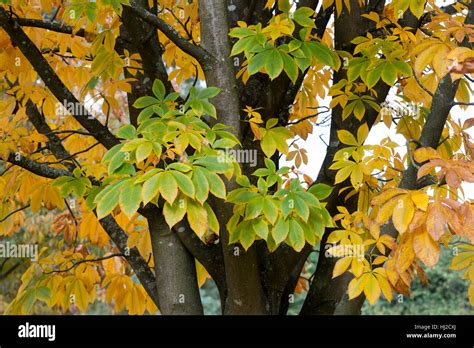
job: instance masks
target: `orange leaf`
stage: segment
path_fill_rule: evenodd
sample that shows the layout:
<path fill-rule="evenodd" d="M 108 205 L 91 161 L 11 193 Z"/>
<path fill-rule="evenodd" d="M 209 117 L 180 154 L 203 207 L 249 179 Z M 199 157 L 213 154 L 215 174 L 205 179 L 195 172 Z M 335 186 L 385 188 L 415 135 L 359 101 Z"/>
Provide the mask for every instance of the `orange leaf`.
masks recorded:
<path fill-rule="evenodd" d="M 431 268 L 437 263 L 439 259 L 440 249 L 438 245 L 432 238 L 430 234 L 425 230 L 420 230 L 413 236 L 413 248 L 416 255 L 425 265 Z"/>

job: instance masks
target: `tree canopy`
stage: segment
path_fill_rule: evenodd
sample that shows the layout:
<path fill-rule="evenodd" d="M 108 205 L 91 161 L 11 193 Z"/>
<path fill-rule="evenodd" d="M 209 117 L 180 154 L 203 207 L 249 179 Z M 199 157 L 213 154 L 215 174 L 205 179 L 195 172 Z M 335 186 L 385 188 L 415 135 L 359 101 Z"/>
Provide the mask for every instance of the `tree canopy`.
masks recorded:
<path fill-rule="evenodd" d="M 286 314 L 295 292 L 307 292 L 301 314 L 358 314 L 363 303 L 410 295 L 410 286 L 415 277 L 428 284 L 424 269 L 437 265 L 441 248 L 452 248 L 451 269 L 462 270 L 471 283 L 467 296 L 474 307 L 474 206 L 465 184 L 474 182 L 473 143 L 470 133 L 474 118 L 455 116 L 470 111 L 474 73 L 474 2 L 467 0 L 444 4 L 431 0 L 51 0 L 0 0 L 0 238 L 2 243 L 38 245 L 38 259 L 19 269 L 7 257 L 0 267 L 0 280 L 14 273 L 22 280 L 14 298 L 5 305 L 5 314 L 29 314 L 41 303 L 59 313 L 87 312 L 92 302 L 103 301 L 118 313 L 203 314 L 199 288 L 210 277 L 218 288 L 224 314 Z M 322 127 L 329 129 L 329 142 L 310 146 L 308 140 Z M 302 275 L 310 253 L 318 253 L 316 270 L 309 279 Z M 316 156 L 324 157 L 320 171 L 309 171 L 308 160 Z M 385 130 L 377 144 L 365 142 L 375 128 Z"/>

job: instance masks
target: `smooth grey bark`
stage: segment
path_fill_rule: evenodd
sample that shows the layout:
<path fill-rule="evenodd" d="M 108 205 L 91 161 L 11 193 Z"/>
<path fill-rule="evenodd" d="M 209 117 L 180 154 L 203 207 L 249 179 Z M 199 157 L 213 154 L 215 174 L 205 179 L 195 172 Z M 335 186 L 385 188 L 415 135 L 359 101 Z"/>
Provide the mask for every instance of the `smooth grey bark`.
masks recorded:
<path fill-rule="evenodd" d="M 175 233 L 170 229 L 162 215 L 148 216 L 148 222 L 151 240 L 153 254 L 156 284 L 158 291 L 158 306 L 162 314 L 167 315 L 203 315 L 203 307 L 200 297 L 197 279 L 195 261 L 194 257 L 187 251 Z"/>
<path fill-rule="evenodd" d="M 230 131 L 241 140 L 241 126 L 239 96 L 239 92 L 230 56 L 229 29 L 227 19 L 227 7 L 225 1 L 205 0 L 199 0 L 199 7 L 202 47 L 213 57 L 210 61 L 205 63 L 203 67 L 208 85 L 218 87 L 222 90 L 220 94 L 212 100 L 219 116 L 219 122 L 231 127 Z M 229 239 L 226 224 L 232 215 L 232 204 L 219 203 L 220 210 L 218 216 L 221 228 L 220 237 L 223 250 L 227 287 L 227 295 L 224 314 L 263 314 L 267 313 L 263 291 L 259 272 L 257 255 L 255 245 L 246 252 L 239 245 L 229 245 Z M 228 191 L 237 187 L 232 180 L 225 185 Z"/>

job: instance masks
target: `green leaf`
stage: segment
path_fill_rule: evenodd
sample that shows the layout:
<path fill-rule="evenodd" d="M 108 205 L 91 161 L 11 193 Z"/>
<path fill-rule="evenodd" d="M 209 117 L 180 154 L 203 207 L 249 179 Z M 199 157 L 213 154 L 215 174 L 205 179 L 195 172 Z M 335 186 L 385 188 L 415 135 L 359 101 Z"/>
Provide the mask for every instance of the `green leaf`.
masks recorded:
<path fill-rule="evenodd" d="M 24 312 L 29 313 L 31 312 L 33 306 L 36 301 L 36 293 L 34 289 L 30 289 L 25 291 L 21 298 L 25 300 L 21 301 L 23 302 L 22 308 Z"/>
<path fill-rule="evenodd" d="M 319 208 L 322 206 L 321 205 L 319 201 L 315 196 L 308 192 L 302 191 L 298 192 L 297 191 L 296 195 L 301 198 L 305 202 L 307 206 L 311 208 L 312 207 Z"/>
<path fill-rule="evenodd" d="M 166 201 L 163 207 L 163 214 L 168 225 L 171 228 L 184 218 L 187 210 L 187 199 L 177 199 L 172 205 Z"/>
<path fill-rule="evenodd" d="M 316 42 L 312 41 L 310 42 L 306 42 L 304 45 L 308 47 L 313 57 L 315 57 L 318 61 L 324 65 L 328 66 L 333 67 L 334 63 L 332 55 L 329 48 L 325 45 L 319 42 Z"/>
<path fill-rule="evenodd" d="M 172 204 L 176 198 L 178 193 L 178 185 L 176 180 L 174 176 L 171 172 L 163 172 L 160 177 L 159 184 L 159 189 L 160 193 L 165 200 Z"/>
<path fill-rule="evenodd" d="M 290 219 L 290 226 L 288 238 L 288 243 L 289 241 L 290 246 L 292 246 L 294 250 L 298 252 L 302 250 L 305 244 L 305 238 L 303 229 L 297 220 L 293 219 Z"/>
<path fill-rule="evenodd" d="M 219 198 L 226 199 L 226 190 L 225 185 L 222 179 L 218 175 L 213 172 L 206 170 L 204 172 L 207 178 L 209 185 L 210 188 L 210 192 L 215 196 Z"/>
<path fill-rule="evenodd" d="M 240 232 L 240 238 L 239 238 L 241 245 L 245 248 L 243 249 L 248 250 L 250 246 L 254 243 L 256 234 L 255 233 L 254 229 L 252 227 L 250 222 L 246 221 L 245 221 L 240 224 L 241 228 L 239 228 Z"/>
<path fill-rule="evenodd" d="M 202 99 L 209 99 L 214 97 L 218 95 L 221 91 L 221 89 L 216 87 L 209 87 L 199 91 L 198 97 Z"/>
<path fill-rule="evenodd" d="M 192 181 L 194 185 L 195 191 L 195 196 L 197 200 L 201 203 L 202 203 L 207 200 L 209 192 L 209 184 L 207 178 L 205 174 L 205 170 L 199 167 L 194 167 L 193 172 Z"/>
<path fill-rule="evenodd" d="M 236 177 L 236 183 L 243 187 L 250 187 L 251 185 L 248 177 L 244 175 L 240 175 Z"/>
<path fill-rule="evenodd" d="M 176 170 L 181 172 L 186 173 L 190 172 L 192 170 L 192 166 L 190 164 L 179 162 L 174 162 L 169 165 L 168 165 L 167 169 L 169 170 L 171 169 Z"/>
<path fill-rule="evenodd" d="M 275 152 L 277 148 L 277 145 L 274 139 L 271 135 L 272 134 L 268 135 L 268 131 L 263 137 L 261 140 L 261 146 L 262 150 L 267 157 L 271 157 Z"/>
<path fill-rule="evenodd" d="M 145 142 L 138 147 L 136 151 L 136 162 L 139 163 L 143 161 L 149 157 L 153 149 L 153 146 L 151 142 Z"/>
<path fill-rule="evenodd" d="M 294 201 L 296 213 L 301 217 L 304 222 L 308 221 L 309 215 L 309 208 L 305 201 L 299 197 L 295 195 L 294 196 Z"/>
<path fill-rule="evenodd" d="M 396 67 L 392 64 L 390 63 L 386 63 L 383 68 L 381 76 L 382 76 L 382 80 L 388 85 L 392 87 L 395 82 L 397 78 L 397 71 Z"/>
<path fill-rule="evenodd" d="M 154 175 L 149 179 L 145 182 L 142 188 L 142 196 L 143 204 L 145 205 L 151 201 L 158 195 L 159 191 L 159 184 L 160 186 L 159 180 L 162 173 L 159 173 Z"/>
<path fill-rule="evenodd" d="M 261 220 L 254 221 L 252 224 L 253 229 L 256 235 L 263 239 L 264 240 L 266 240 L 268 236 L 268 227 L 263 220 L 259 219 Z"/>
<path fill-rule="evenodd" d="M 411 76 L 412 74 L 412 70 L 409 64 L 403 61 L 401 61 L 395 60 L 397 61 L 392 61 L 392 63 L 401 74 L 407 76 Z"/>
<path fill-rule="evenodd" d="M 115 209 L 119 202 L 120 191 L 121 193 L 120 187 L 115 187 L 112 189 L 106 194 L 98 201 L 96 210 L 97 214 L 97 217 L 99 220 L 108 215 Z"/>
<path fill-rule="evenodd" d="M 282 218 L 279 218 L 272 232 L 273 239 L 274 239 L 276 244 L 278 244 L 282 242 L 287 238 L 289 232 L 290 224 L 289 226 L 289 221 Z"/>
<path fill-rule="evenodd" d="M 283 52 L 280 52 L 284 63 L 284 70 L 293 83 L 295 83 L 298 77 L 298 66 L 294 60 L 287 54 Z"/>
<path fill-rule="evenodd" d="M 129 124 L 127 124 L 120 128 L 118 132 L 117 131 L 117 136 L 123 139 L 131 140 L 137 138 L 137 132 L 134 126 Z"/>
<path fill-rule="evenodd" d="M 263 203 L 263 212 L 268 221 L 273 225 L 277 219 L 278 215 L 278 209 L 277 205 L 272 198 L 268 196 L 264 198 Z"/>
<path fill-rule="evenodd" d="M 206 210 L 208 219 L 209 228 L 217 234 L 219 234 L 220 227 L 219 224 L 218 220 L 214 212 L 211 207 L 208 203 L 204 203 L 204 205 L 203 205 Z"/>
<path fill-rule="evenodd" d="M 227 201 L 233 203 L 247 203 L 256 198 L 261 196 L 257 192 L 247 191 L 247 189 L 243 188 L 239 189 L 234 190 L 227 195 Z"/>
<path fill-rule="evenodd" d="M 258 72 L 265 66 L 267 58 L 267 50 L 256 55 L 249 59 L 248 67 L 247 71 L 249 75 L 252 75 Z"/>
<path fill-rule="evenodd" d="M 230 169 L 231 169 L 231 164 L 226 161 L 221 161 L 223 160 L 219 157 L 209 156 L 208 156 L 200 158 L 193 162 L 196 165 L 202 166 L 213 172 L 218 173 L 223 173 Z"/>
<path fill-rule="evenodd" d="M 332 192 L 333 188 L 333 187 L 322 183 L 318 183 L 318 184 L 313 185 L 308 189 L 308 193 L 309 192 L 315 196 L 318 200 L 323 200 L 328 197 L 329 197 Z"/>
<path fill-rule="evenodd" d="M 130 218 L 136 213 L 139 208 L 141 201 L 141 186 L 133 183 L 134 179 L 131 179 L 128 185 L 124 185 L 121 191 L 120 198 L 120 206 L 123 212 Z"/>
<path fill-rule="evenodd" d="M 95 3 L 89 3 L 86 8 L 85 11 L 86 16 L 90 22 L 95 22 L 97 15 L 97 4 Z"/>
<path fill-rule="evenodd" d="M 309 18 L 314 14 L 314 12 L 311 8 L 307 7 L 301 7 L 296 10 L 293 15 L 293 20 L 297 22 L 300 26 L 305 27 L 315 28 L 316 27 L 313 19 Z"/>
<path fill-rule="evenodd" d="M 153 84 L 152 89 L 153 93 L 156 97 L 159 100 L 163 100 L 165 96 L 166 92 L 165 87 L 162 81 L 156 79 Z"/>
<path fill-rule="evenodd" d="M 281 55 L 279 51 L 275 49 L 276 50 L 271 50 L 269 54 L 267 55 L 265 63 L 265 69 L 271 79 L 272 80 L 279 76 L 281 73 L 284 67 L 284 63 Z"/>
<path fill-rule="evenodd" d="M 204 113 L 214 118 L 217 118 L 217 112 L 215 107 L 212 103 L 208 102 L 202 102 L 202 105 Z"/>
<path fill-rule="evenodd" d="M 285 218 L 291 213 L 294 207 L 295 203 L 293 196 L 293 194 L 288 194 L 283 200 L 282 202 L 281 200 L 280 208 Z"/>
<path fill-rule="evenodd" d="M 256 32 L 246 27 L 235 27 L 230 30 L 229 36 L 241 39 L 247 37 L 252 36 L 256 34 Z"/>
<path fill-rule="evenodd" d="M 108 169 L 108 174 L 110 175 L 112 174 L 120 167 L 125 163 L 126 153 L 122 152 L 119 152 L 115 154 L 109 164 Z"/>
<path fill-rule="evenodd" d="M 310 245 L 314 246 L 316 242 L 316 236 L 314 232 L 309 228 L 308 224 L 301 224 L 304 234 L 305 239 Z"/>
<path fill-rule="evenodd" d="M 136 179 L 135 182 L 137 184 L 142 183 L 148 180 L 153 176 L 161 171 L 161 169 L 154 168 L 154 169 L 149 170 L 145 173 Z"/>
<path fill-rule="evenodd" d="M 155 98 L 149 96 L 145 96 L 137 99 L 133 105 L 133 107 L 138 108 L 136 109 L 141 109 L 155 104 L 159 104 L 161 102 Z"/>
<path fill-rule="evenodd" d="M 380 78 L 384 67 L 384 64 L 380 64 L 377 66 L 368 73 L 366 81 L 368 88 L 371 88 L 375 86 Z"/>
<path fill-rule="evenodd" d="M 247 204 L 245 212 L 245 220 L 252 220 L 259 216 L 262 210 L 262 198 L 260 197 L 256 197 L 251 201 Z"/>
<path fill-rule="evenodd" d="M 259 178 L 257 182 L 257 186 L 259 191 L 262 195 L 266 195 L 268 191 L 268 186 L 266 182 L 263 178 Z"/>
<path fill-rule="evenodd" d="M 178 171 L 175 170 L 171 171 L 171 172 L 175 178 L 179 188 L 181 192 L 182 192 L 187 196 L 194 199 L 195 193 L 194 185 L 191 179 L 186 175 Z"/>

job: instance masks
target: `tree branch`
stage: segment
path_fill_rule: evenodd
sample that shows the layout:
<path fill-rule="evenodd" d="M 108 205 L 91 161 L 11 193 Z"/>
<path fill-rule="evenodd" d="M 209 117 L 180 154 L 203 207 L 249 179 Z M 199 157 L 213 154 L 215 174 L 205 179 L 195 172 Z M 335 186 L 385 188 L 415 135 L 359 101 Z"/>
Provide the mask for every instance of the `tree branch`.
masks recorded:
<path fill-rule="evenodd" d="M 55 156 L 57 158 L 63 161 L 69 158 L 69 153 L 64 147 L 61 140 L 52 130 L 47 123 L 43 115 L 39 111 L 35 104 L 28 98 L 26 105 L 26 113 L 28 118 L 38 132 L 39 133 L 45 135 L 48 139 L 47 146 Z M 75 166 L 73 163 L 65 163 L 65 164 L 71 172 Z"/>
<path fill-rule="evenodd" d="M 5 221 L 10 217 L 18 212 L 22 211 L 30 207 L 30 204 L 28 204 L 15 210 L 11 212 L 2 218 L 0 219 L 0 223 Z"/>
<path fill-rule="evenodd" d="M 118 248 L 132 268 L 139 280 L 150 297 L 158 307 L 158 293 L 157 291 L 155 277 L 148 265 L 147 261 L 142 256 L 136 247 L 130 249 L 127 245 L 128 236 L 116 221 L 111 214 L 98 221 Z"/>
<path fill-rule="evenodd" d="M 64 169 L 51 167 L 46 164 L 40 163 L 21 155 L 13 153 L 10 153 L 8 157 L 7 161 L 11 163 L 29 171 L 39 176 L 51 179 L 55 179 L 62 176 L 72 176 L 72 173 Z"/>
<path fill-rule="evenodd" d="M 109 255 L 102 257 L 101 257 L 94 259 L 86 259 L 75 262 L 73 262 L 71 266 L 65 269 L 59 270 L 55 270 L 48 272 L 42 272 L 45 274 L 62 273 L 67 272 L 73 269 L 79 265 L 83 263 L 92 262 L 98 262 L 109 259 L 115 257 L 124 257 L 124 255 L 120 253 L 116 253 L 114 254 Z"/>
<path fill-rule="evenodd" d="M 204 49 L 191 43 L 186 39 L 179 34 L 173 27 L 157 16 L 148 11 L 139 5 L 136 0 L 130 0 L 131 7 L 128 7 L 145 21 L 151 24 L 157 28 L 162 32 L 177 46 L 186 53 L 197 59 L 202 66 L 210 64 L 213 60 L 211 55 Z"/>
<path fill-rule="evenodd" d="M 22 18 L 18 18 L 17 21 L 20 26 L 25 27 L 30 27 L 46 29 L 51 31 L 83 37 L 90 35 L 91 36 L 95 34 L 91 33 L 87 33 L 84 29 L 80 29 L 74 33 L 74 29 L 72 26 L 63 24 L 58 22 L 53 22 L 42 20 L 36 19 Z"/>
<path fill-rule="evenodd" d="M 77 108 L 84 112 L 76 112 L 73 116 L 82 126 L 96 137 L 105 147 L 109 149 L 119 143 L 118 139 L 111 133 L 109 129 L 92 116 L 72 93 L 64 84 L 35 45 L 23 30 L 19 24 L 15 19 L 11 18 L 4 8 L 0 7 L 0 25 L 7 33 L 12 41 L 21 51 L 56 98 L 61 103 L 66 107 L 69 104 L 81 107 Z"/>

